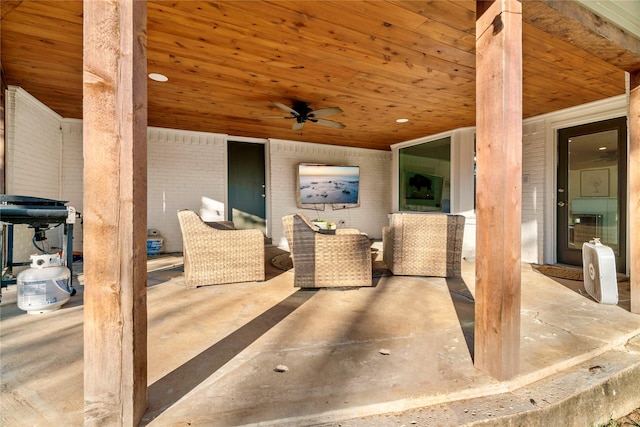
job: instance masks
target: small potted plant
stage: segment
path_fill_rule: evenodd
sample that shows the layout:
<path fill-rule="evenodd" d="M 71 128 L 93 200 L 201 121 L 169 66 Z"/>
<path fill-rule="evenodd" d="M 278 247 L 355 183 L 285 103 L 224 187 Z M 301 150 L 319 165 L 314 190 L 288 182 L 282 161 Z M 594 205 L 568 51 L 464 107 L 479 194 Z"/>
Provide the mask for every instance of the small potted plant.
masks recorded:
<path fill-rule="evenodd" d="M 328 223 L 326 220 L 322 219 L 315 219 L 317 220 L 313 220 L 312 223 L 313 224 L 319 228 L 322 229 L 328 229 Z"/>
<path fill-rule="evenodd" d="M 312 221 L 311 221 L 314 225 L 321 229 L 328 230 L 335 230 L 336 228 L 336 224 L 323 219 L 317 219 Z"/>

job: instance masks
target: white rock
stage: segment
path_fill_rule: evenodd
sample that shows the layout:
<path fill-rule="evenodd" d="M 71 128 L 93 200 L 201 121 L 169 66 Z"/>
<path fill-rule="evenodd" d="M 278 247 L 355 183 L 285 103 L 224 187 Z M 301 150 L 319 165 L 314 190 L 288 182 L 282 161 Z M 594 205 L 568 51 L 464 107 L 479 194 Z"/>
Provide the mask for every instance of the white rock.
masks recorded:
<path fill-rule="evenodd" d="M 274 370 L 274 371 L 279 372 L 288 372 L 289 370 L 289 368 L 285 365 L 277 365 Z"/>

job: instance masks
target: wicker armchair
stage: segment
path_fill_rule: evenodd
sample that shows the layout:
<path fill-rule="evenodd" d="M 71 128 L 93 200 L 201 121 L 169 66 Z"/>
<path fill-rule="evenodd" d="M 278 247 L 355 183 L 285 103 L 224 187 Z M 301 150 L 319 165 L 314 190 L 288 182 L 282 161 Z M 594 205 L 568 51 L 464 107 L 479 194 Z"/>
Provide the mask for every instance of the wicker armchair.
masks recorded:
<path fill-rule="evenodd" d="M 391 214 L 390 225 L 383 228 L 383 260 L 394 275 L 406 275 L 448 277 L 459 277 L 461 273 L 462 246 L 465 220 L 465 216 L 436 213 L 422 214 L 402 213 Z"/>
<path fill-rule="evenodd" d="M 218 224 L 209 224 L 204 222 L 197 213 L 189 210 L 179 210 L 178 217 L 183 238 L 184 268 L 186 284 L 188 288 L 194 288 L 200 286 L 252 281 L 263 281 L 265 277 L 265 261 L 264 234 L 259 230 L 252 229 L 238 230 L 231 228 L 229 222 L 222 222 Z"/>
<path fill-rule="evenodd" d="M 294 214 L 283 217 L 283 222 L 293 262 L 294 272 L 294 286 L 302 288 L 349 287 L 372 286 L 372 272 L 371 245 L 367 236 L 354 229 L 340 229 L 333 231 L 321 230 L 310 222 L 304 215 Z"/>

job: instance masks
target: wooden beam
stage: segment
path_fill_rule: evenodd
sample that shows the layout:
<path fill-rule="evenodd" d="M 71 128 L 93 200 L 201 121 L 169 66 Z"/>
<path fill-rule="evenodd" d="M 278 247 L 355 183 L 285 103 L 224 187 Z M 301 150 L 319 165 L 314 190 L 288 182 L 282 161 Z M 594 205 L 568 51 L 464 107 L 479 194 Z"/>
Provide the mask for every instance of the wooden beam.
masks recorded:
<path fill-rule="evenodd" d="M 531 24 L 547 33 L 569 42 L 575 46 L 619 68 L 629 72 L 640 70 L 640 40 L 616 26 L 604 20 L 594 13 L 571 1 L 559 0 L 541 0 L 539 1 L 523 1 L 523 18 L 525 22 Z"/>
<path fill-rule="evenodd" d="M 83 248 L 85 281 L 84 300 L 84 426 L 127 426 L 138 425 L 146 409 L 147 395 L 146 230 L 147 201 L 146 164 L 147 149 L 146 64 L 146 2 L 142 0 L 95 0 L 84 2 L 83 127 L 84 181 L 84 244 Z"/>
<path fill-rule="evenodd" d="M 630 74 L 629 121 L 629 167 L 628 171 L 629 195 L 629 208 L 630 216 L 629 225 L 630 243 L 629 247 L 630 269 L 630 286 L 631 312 L 640 314 L 640 193 L 640 70 Z"/>
<path fill-rule="evenodd" d="M 521 3 L 516 0 L 501 0 L 493 2 L 478 2 L 476 28 L 477 75 L 476 79 L 477 171 L 477 202 L 475 336 L 474 365 L 499 380 L 506 380 L 516 375 L 519 368 L 521 272 L 521 197 L 522 145 L 522 20 Z"/>

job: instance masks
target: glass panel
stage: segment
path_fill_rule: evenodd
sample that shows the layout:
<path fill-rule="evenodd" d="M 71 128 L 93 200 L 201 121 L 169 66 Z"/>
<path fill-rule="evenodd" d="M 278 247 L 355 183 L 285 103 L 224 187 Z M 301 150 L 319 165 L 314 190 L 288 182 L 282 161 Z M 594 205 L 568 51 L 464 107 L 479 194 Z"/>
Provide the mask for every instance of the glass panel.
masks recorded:
<path fill-rule="evenodd" d="M 619 254 L 618 233 L 618 130 L 611 130 L 569 138 L 569 186 L 567 199 L 569 203 L 568 230 L 569 234 L 568 248 L 581 249 L 583 243 L 598 237 L 602 243 L 613 248 L 615 253 Z"/>
<path fill-rule="evenodd" d="M 450 212 L 450 202 L 451 140 L 449 136 L 438 140 L 427 142 L 399 150 L 399 198 L 399 210 L 404 211 L 417 211 L 424 212 L 435 211 Z"/>

